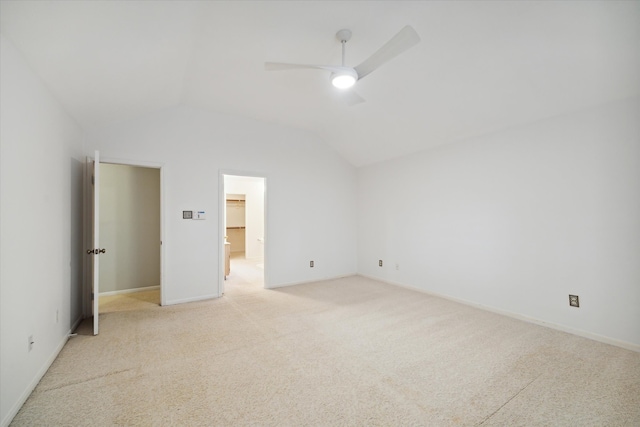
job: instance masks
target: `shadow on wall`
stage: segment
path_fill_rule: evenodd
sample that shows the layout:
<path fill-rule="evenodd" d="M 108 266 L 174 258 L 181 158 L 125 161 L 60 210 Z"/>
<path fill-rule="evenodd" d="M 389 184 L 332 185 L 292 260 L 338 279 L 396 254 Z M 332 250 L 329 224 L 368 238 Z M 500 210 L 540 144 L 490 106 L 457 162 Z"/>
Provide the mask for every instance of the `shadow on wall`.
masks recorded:
<path fill-rule="evenodd" d="M 72 158 L 70 160 L 70 187 L 71 191 L 70 202 L 70 296 L 70 322 L 69 327 L 72 328 L 83 316 L 82 304 L 83 288 L 83 265 L 84 261 L 83 240 L 83 193 L 84 161 Z"/>

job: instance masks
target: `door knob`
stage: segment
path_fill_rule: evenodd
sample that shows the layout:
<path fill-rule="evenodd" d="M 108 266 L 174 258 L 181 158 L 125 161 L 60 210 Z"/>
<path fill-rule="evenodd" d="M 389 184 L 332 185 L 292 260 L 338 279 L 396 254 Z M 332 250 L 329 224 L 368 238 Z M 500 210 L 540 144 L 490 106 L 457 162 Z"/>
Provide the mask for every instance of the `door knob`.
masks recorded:
<path fill-rule="evenodd" d="M 97 255 L 101 253 L 106 253 L 106 249 L 102 248 L 104 249 L 95 248 L 97 249 L 93 249 L 87 250 L 87 254 L 93 254 Z"/>

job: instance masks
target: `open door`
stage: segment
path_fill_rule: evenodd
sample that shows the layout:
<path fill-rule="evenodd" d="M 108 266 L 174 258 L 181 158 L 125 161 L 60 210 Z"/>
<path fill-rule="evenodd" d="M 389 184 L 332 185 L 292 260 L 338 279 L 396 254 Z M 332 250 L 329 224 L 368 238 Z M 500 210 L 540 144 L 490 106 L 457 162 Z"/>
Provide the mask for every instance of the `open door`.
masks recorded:
<path fill-rule="evenodd" d="M 91 301 L 93 320 L 93 334 L 97 336 L 99 329 L 99 255 L 107 251 L 104 249 L 100 249 L 99 240 L 99 217 L 100 173 L 99 152 L 95 151 L 94 159 L 87 158 L 88 183 L 90 203 L 90 219 L 91 223 L 89 229 L 91 236 L 91 247 L 86 251 L 89 258 L 88 266 L 89 270 L 89 279 L 91 286 Z"/>

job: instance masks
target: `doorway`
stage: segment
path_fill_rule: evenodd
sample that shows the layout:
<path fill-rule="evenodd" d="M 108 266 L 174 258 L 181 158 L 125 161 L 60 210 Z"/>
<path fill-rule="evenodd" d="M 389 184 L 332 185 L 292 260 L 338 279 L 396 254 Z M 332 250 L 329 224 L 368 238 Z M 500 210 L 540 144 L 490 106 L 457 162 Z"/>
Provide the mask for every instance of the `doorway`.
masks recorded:
<path fill-rule="evenodd" d="M 101 245 L 109 250 L 101 257 L 99 274 L 100 286 L 99 312 L 129 311 L 144 308 L 148 305 L 160 306 L 160 169 L 122 164 L 102 163 L 101 168 L 101 176 L 99 229 Z"/>
<path fill-rule="evenodd" d="M 257 291 L 266 287 L 265 261 L 266 257 L 266 177 L 247 174 L 231 173 L 220 173 L 221 193 L 221 219 L 220 235 L 221 239 L 220 253 L 223 256 L 219 289 L 221 295 L 228 292 L 241 293 Z"/>

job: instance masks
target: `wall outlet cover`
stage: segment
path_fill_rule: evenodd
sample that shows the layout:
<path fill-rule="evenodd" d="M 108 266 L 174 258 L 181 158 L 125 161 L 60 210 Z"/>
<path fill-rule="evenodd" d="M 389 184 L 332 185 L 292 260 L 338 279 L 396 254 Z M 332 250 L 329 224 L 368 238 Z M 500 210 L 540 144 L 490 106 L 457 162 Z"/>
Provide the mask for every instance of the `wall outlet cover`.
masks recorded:
<path fill-rule="evenodd" d="M 579 297 L 576 295 L 569 295 L 569 300 L 570 306 L 575 307 L 579 307 Z"/>
<path fill-rule="evenodd" d="M 193 217 L 193 211 L 183 211 L 183 219 L 192 219 Z"/>

